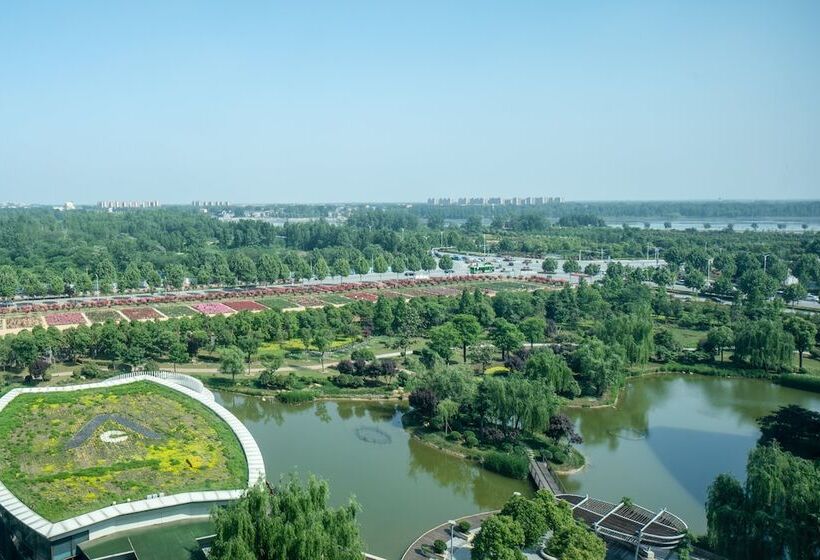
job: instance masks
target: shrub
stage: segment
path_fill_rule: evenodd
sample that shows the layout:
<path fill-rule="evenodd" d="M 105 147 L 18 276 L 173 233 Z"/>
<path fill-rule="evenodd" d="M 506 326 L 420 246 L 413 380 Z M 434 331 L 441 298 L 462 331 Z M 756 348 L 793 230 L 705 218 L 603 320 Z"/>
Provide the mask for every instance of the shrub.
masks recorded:
<path fill-rule="evenodd" d="M 354 364 L 351 360 L 346 359 L 339 362 L 336 367 L 340 374 L 347 375 L 352 375 L 356 372 L 356 368 Z"/>
<path fill-rule="evenodd" d="M 84 364 L 79 370 L 79 376 L 89 379 L 94 379 L 99 377 L 101 373 L 98 367 L 92 364 Z"/>
<path fill-rule="evenodd" d="M 338 387 L 345 388 L 360 388 L 364 386 L 364 381 L 362 378 L 347 374 L 342 374 L 332 378 L 332 383 Z"/>
<path fill-rule="evenodd" d="M 484 465 L 487 469 L 512 478 L 525 480 L 529 473 L 529 463 L 528 459 L 524 454 L 516 453 L 505 453 L 492 451 L 487 454 L 484 459 Z"/>
<path fill-rule="evenodd" d="M 313 401 L 315 397 L 314 392 L 306 390 L 293 390 L 280 393 L 277 397 L 280 401 L 286 404 L 294 404 Z"/>
<path fill-rule="evenodd" d="M 268 389 L 279 390 L 291 389 L 295 388 L 298 383 L 296 376 L 292 373 L 286 376 L 278 375 L 277 374 L 265 371 L 259 377 L 257 382 L 260 387 Z"/>
<path fill-rule="evenodd" d="M 370 361 L 375 360 L 375 355 L 373 351 L 368 348 L 364 347 L 362 348 L 357 348 L 351 352 L 351 358 L 350 358 L 353 362 L 362 361 L 366 362 Z"/>
<path fill-rule="evenodd" d="M 464 520 L 460 520 L 456 525 L 456 529 L 463 534 L 464 534 L 468 533 L 471 528 L 471 524 L 468 521 Z"/>
<path fill-rule="evenodd" d="M 775 382 L 783 386 L 819 393 L 820 393 L 820 377 L 816 377 L 807 375 L 793 374 L 787 374 L 779 376 L 775 380 Z"/>
<path fill-rule="evenodd" d="M 453 430 L 447 436 L 448 439 L 452 441 L 459 441 L 462 439 L 462 435 L 460 432 Z"/>
<path fill-rule="evenodd" d="M 465 443 L 466 447 L 476 447 L 479 442 L 476 434 L 472 431 L 467 430 L 464 435 Z"/>
<path fill-rule="evenodd" d="M 447 547 L 446 543 L 442 540 L 438 539 L 434 541 L 433 546 L 433 551 L 438 554 L 442 554 L 447 551 Z"/>

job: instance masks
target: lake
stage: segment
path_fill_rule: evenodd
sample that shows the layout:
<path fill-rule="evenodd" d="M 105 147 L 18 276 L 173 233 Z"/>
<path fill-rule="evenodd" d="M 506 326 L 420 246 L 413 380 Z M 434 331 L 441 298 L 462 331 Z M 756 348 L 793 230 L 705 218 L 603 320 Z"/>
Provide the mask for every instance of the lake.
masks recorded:
<path fill-rule="evenodd" d="M 363 508 L 360 519 L 363 537 L 369 552 L 393 560 L 398 559 L 417 536 L 446 520 L 500 507 L 515 492 L 532 493 L 529 483 L 500 476 L 412 439 L 401 426 L 401 416 L 407 409 L 405 404 L 356 401 L 321 402 L 298 405 L 284 405 L 272 399 L 267 400 L 228 393 L 217 393 L 217 401 L 228 408 L 246 425 L 257 441 L 264 457 L 268 479 L 275 484 L 281 474 L 298 471 L 302 474 L 313 473 L 330 482 L 333 504 L 338 505 L 354 494 Z"/>
<path fill-rule="evenodd" d="M 617 408 L 575 409 L 569 411 L 585 441 L 579 448 L 587 458 L 587 467 L 579 473 L 562 477 L 567 491 L 592 495 L 618 503 L 624 495 L 651 509 L 667 508 L 685 520 L 695 534 L 706 530 L 704 505 L 708 486 L 718 473 L 730 472 L 743 481 L 747 456 L 760 435 L 755 420 L 786 404 L 796 404 L 820 411 L 820 395 L 779 386 L 763 380 L 718 378 L 676 375 L 639 378 L 628 382 L 622 393 Z"/>
<path fill-rule="evenodd" d="M 283 472 L 314 473 L 330 482 L 334 505 L 355 494 L 363 509 L 360 519 L 368 551 L 391 560 L 397 560 L 411 541 L 428 529 L 450 518 L 498 508 L 516 491 L 530 493 L 533 489 L 525 482 L 504 478 L 414 440 L 403 430 L 400 419 L 407 406 L 400 403 L 341 401 L 293 405 L 228 393 L 217 393 L 217 400 L 241 419 L 256 438 L 264 457 L 270 482 L 276 483 Z M 650 508 L 666 507 L 684 519 L 696 533 L 705 531 L 704 503 L 708 485 L 720 472 L 732 472 L 742 479 L 747 455 L 759 435 L 754 419 L 790 402 L 820 411 L 820 396 L 756 380 L 711 378 L 698 376 L 654 376 L 628 381 L 617 408 L 569 410 L 586 442 L 580 448 L 590 463 L 582 472 L 562 477 L 568 490 L 617 501 L 625 495 Z"/>

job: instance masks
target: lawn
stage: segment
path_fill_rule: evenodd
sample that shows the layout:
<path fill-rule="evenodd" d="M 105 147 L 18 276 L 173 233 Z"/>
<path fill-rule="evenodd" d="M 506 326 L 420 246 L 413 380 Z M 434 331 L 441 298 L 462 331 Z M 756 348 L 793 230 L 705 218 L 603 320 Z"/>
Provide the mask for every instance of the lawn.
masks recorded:
<path fill-rule="evenodd" d="M 665 325 L 660 328 L 664 328 L 668 330 L 683 348 L 696 348 L 699 342 L 706 336 L 706 332 L 674 326 L 667 326 Z"/>
<path fill-rule="evenodd" d="M 291 300 L 286 298 L 280 297 L 269 297 L 267 298 L 263 298 L 257 299 L 258 302 L 267 307 L 272 309 L 279 310 L 290 308 L 298 307 L 298 304 Z"/>
<path fill-rule="evenodd" d="M 144 499 L 147 495 L 161 492 L 167 495 L 198 490 L 239 489 L 247 484 L 247 465 L 241 446 L 228 425 L 209 409 L 183 394 L 151 382 L 138 382 L 116 387 L 72 392 L 24 394 L 17 397 L 0 413 L 0 479 L 22 502 L 53 523 L 119 502 Z"/>

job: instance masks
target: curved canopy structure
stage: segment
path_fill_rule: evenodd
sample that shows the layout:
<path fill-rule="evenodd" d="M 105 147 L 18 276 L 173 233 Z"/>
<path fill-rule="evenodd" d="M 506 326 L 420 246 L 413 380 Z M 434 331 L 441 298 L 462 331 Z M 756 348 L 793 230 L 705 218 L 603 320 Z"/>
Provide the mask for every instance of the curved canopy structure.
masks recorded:
<path fill-rule="evenodd" d="M 688 530 L 686 523 L 678 517 L 665 510 L 654 512 L 638 505 L 623 502 L 616 504 L 590 497 L 572 494 L 558 494 L 556 497 L 570 504 L 574 517 L 586 523 L 600 536 L 632 546 L 646 546 L 662 549 L 673 549 L 681 542 Z"/>

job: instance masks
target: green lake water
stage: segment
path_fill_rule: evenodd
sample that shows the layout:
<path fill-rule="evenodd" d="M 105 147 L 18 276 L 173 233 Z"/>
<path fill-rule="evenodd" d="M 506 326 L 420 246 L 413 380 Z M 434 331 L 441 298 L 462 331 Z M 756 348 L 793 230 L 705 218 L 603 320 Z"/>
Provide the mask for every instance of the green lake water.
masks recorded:
<path fill-rule="evenodd" d="M 337 505 L 353 494 L 363 507 L 360 519 L 368 551 L 391 560 L 397 560 L 411 541 L 426 530 L 450 518 L 498 508 L 515 491 L 527 493 L 533 491 L 527 483 L 501 477 L 413 440 L 402 428 L 400 418 L 405 409 L 398 403 L 357 402 L 343 401 L 291 405 L 228 393 L 217 393 L 217 400 L 241 419 L 255 437 L 263 453 L 269 480 L 275 483 L 283 472 L 313 473 L 331 482 L 332 500 Z M 683 518 L 696 533 L 705 531 L 703 505 L 708 485 L 719 472 L 732 472 L 742 479 L 747 455 L 759 435 L 754 419 L 790 402 L 820 411 L 820 396 L 755 380 L 722 379 L 693 376 L 665 376 L 637 379 L 628 383 L 616 408 L 569 410 L 586 441 L 580 448 L 590 464 L 581 472 L 563 477 L 567 490 L 617 501 L 624 495 L 649 508 L 666 507 Z"/>
<path fill-rule="evenodd" d="M 338 505 L 354 494 L 362 507 L 360 521 L 367 550 L 388 560 L 397 560 L 416 537 L 442 522 L 452 518 L 498 508 L 515 492 L 528 493 L 532 491 L 528 482 L 509 479 L 482 469 L 469 462 L 451 456 L 411 438 L 401 425 L 401 416 L 406 409 L 398 403 L 356 402 L 347 401 L 284 405 L 275 401 L 227 393 L 217 393 L 217 400 L 243 421 L 257 441 L 264 457 L 268 479 L 275 484 L 281 474 L 297 471 L 302 474 L 313 473 L 329 481 L 334 504 Z"/>
<path fill-rule="evenodd" d="M 577 409 L 568 411 L 585 441 L 579 448 L 587 458 L 587 467 L 579 473 L 562 477 L 566 491 L 591 495 L 616 502 L 626 495 L 635 502 L 655 510 L 665 507 L 685 520 L 694 533 L 705 533 L 705 502 L 708 486 L 719 473 L 730 472 L 743 481 L 747 456 L 760 436 L 755 420 L 786 404 L 796 404 L 820 411 L 820 395 L 783 387 L 761 380 L 679 376 L 648 376 L 628 382 L 615 408 Z"/>

